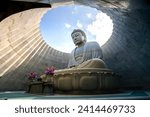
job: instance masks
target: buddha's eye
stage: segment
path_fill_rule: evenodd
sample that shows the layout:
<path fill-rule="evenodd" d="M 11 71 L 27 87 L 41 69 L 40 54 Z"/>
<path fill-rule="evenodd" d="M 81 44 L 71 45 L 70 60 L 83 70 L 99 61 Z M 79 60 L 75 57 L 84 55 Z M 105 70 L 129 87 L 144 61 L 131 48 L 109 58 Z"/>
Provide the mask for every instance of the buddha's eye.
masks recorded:
<path fill-rule="evenodd" d="M 72 35 L 72 38 L 75 38 L 75 35 Z"/>
<path fill-rule="evenodd" d="M 80 35 L 78 34 L 75 35 L 76 37 Z"/>

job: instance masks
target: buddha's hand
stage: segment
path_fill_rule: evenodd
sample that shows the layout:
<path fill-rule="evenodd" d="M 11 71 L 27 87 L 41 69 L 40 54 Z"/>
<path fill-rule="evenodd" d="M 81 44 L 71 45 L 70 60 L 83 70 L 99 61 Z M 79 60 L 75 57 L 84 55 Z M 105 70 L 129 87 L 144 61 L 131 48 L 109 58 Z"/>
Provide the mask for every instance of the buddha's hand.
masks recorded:
<path fill-rule="evenodd" d="M 73 68 L 77 67 L 77 65 L 73 65 L 68 68 Z"/>

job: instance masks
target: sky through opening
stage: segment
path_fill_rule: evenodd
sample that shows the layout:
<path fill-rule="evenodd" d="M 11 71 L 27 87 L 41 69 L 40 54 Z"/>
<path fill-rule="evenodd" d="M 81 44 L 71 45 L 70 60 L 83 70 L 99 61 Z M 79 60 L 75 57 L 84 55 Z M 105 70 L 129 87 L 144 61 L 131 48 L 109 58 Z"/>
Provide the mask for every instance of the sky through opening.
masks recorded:
<path fill-rule="evenodd" d="M 51 9 L 45 14 L 41 20 L 40 27 L 40 28 L 43 38 L 49 45 L 57 50 L 64 52 L 70 53 L 75 47 L 71 37 L 71 33 L 73 30 L 78 28 L 83 30 L 86 34 L 87 38 L 87 42 L 92 41 L 96 41 L 98 42 L 100 46 L 104 45 L 110 37 L 112 33 L 113 28 L 113 24 L 112 21 L 109 16 L 108 16 L 104 13 L 94 8 L 89 7 L 85 6 L 73 5 L 69 5 L 71 6 L 63 6 Z"/>

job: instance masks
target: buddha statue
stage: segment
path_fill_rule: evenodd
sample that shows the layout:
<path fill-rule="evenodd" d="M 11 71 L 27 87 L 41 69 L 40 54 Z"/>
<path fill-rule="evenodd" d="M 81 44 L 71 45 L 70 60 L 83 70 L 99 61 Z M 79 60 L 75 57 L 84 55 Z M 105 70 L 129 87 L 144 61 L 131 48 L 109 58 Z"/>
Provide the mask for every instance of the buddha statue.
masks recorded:
<path fill-rule="evenodd" d="M 80 94 L 90 94 L 101 93 L 106 90 L 114 90 L 117 86 L 117 78 L 114 77 L 112 70 L 108 69 L 107 68 L 103 60 L 102 61 L 103 55 L 102 50 L 97 42 L 87 42 L 86 35 L 81 29 L 75 29 L 71 34 L 72 39 L 76 47 L 74 48 L 70 54 L 68 65 L 69 66 L 65 69 L 56 70 L 55 74 L 54 75 L 54 88 L 56 92 L 61 93 Z"/>
<path fill-rule="evenodd" d="M 76 47 L 75 50 L 74 48 L 70 55 L 69 63 L 68 64 L 68 68 L 105 68 L 105 65 L 102 59 L 103 58 L 103 54 L 101 49 L 98 43 L 96 42 L 86 42 L 87 40 L 85 32 L 80 29 L 74 29 L 71 35 L 73 41 Z"/>

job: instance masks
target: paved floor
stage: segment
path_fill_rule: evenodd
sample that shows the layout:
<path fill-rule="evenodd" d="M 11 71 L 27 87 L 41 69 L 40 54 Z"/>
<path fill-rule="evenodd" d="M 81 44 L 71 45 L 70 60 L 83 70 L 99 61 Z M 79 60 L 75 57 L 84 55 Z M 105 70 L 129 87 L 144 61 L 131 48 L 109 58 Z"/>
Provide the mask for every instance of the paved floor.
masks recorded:
<path fill-rule="evenodd" d="M 72 99 L 79 100 L 77 99 L 82 100 L 83 98 L 83 100 L 87 99 L 85 100 L 137 100 L 141 99 L 144 100 L 148 100 L 146 99 L 150 100 L 150 91 L 124 91 L 120 93 L 112 94 L 106 94 L 90 95 L 64 95 L 60 94 L 48 95 L 43 95 L 31 94 L 27 93 L 24 91 L 8 91 L 6 92 L 0 92 L 0 100 L 30 100 L 43 99 L 41 100 L 47 99 L 45 100 L 54 99 L 59 100 L 63 99 L 64 100 L 68 99 L 66 100 Z"/>

